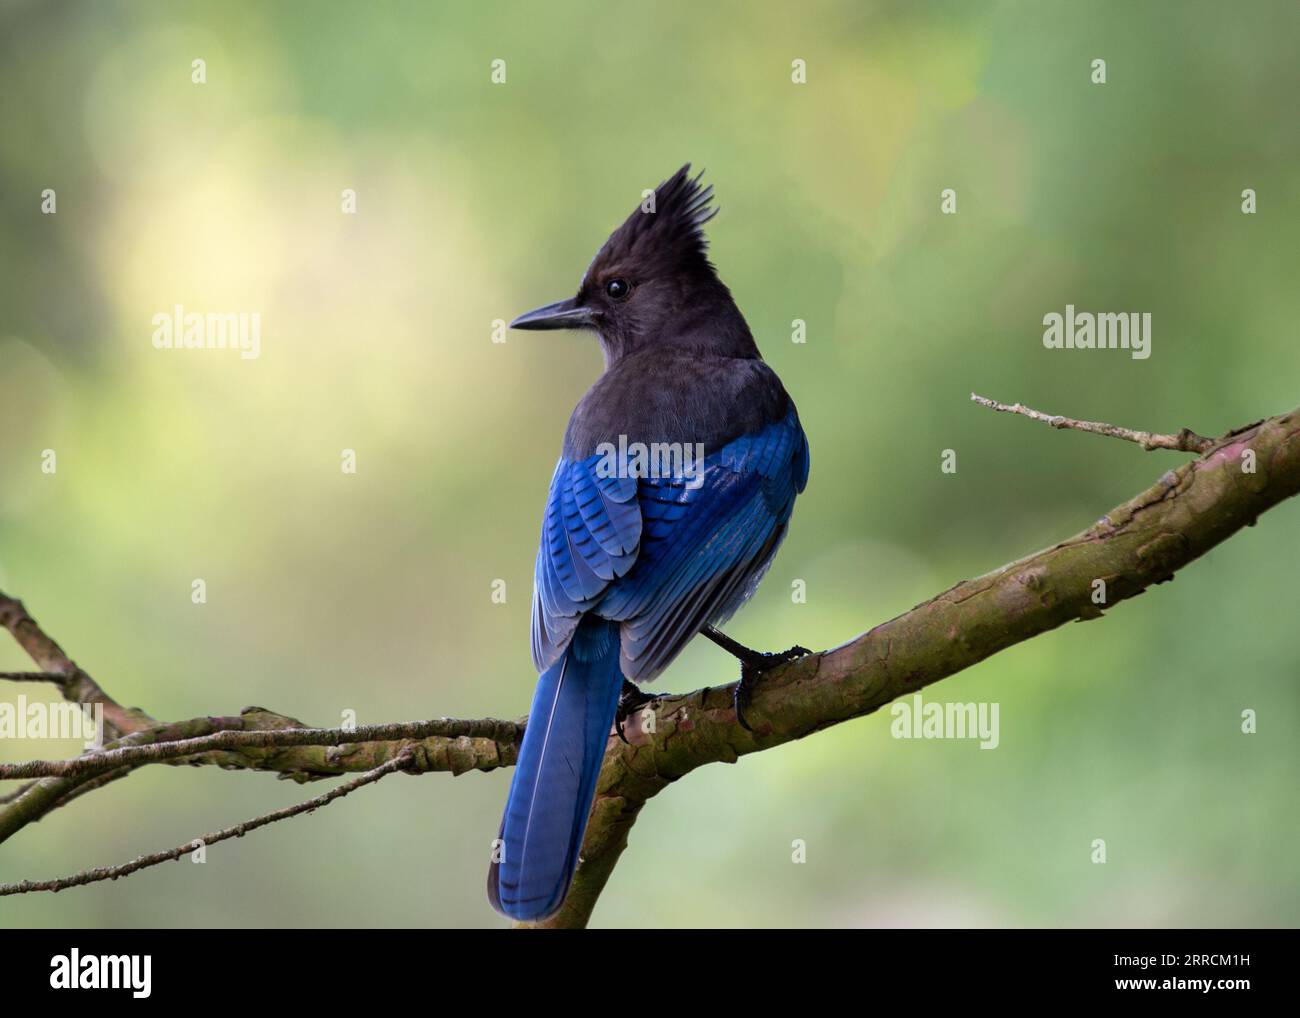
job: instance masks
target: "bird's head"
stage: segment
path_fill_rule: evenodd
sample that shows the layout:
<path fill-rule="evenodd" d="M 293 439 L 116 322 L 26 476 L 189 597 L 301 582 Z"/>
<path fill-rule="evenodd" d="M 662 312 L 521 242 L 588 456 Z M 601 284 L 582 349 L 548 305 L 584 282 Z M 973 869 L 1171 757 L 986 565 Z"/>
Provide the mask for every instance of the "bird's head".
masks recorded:
<path fill-rule="evenodd" d="M 712 204 L 713 188 L 700 185 L 701 174 L 689 177 L 689 163 L 657 187 L 610 236 L 592 260 L 574 297 L 528 311 L 510 324 L 517 329 L 587 329 L 597 332 L 605 351 L 607 364 L 646 346 L 669 345 L 735 356 L 757 356 L 748 327 L 708 258 L 703 227 L 718 211 Z"/>

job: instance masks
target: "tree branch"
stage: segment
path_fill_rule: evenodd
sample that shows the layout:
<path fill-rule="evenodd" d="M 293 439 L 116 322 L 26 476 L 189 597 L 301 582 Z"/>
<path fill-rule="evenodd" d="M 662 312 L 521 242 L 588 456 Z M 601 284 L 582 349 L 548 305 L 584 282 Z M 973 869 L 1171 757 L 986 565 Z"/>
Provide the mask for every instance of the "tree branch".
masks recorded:
<path fill-rule="evenodd" d="M 1076 430 L 1120 439 L 1138 444 L 1145 450 L 1165 449 L 1179 451 L 1205 453 L 1215 444 L 1214 440 L 1200 436 L 1186 428 L 1173 435 L 1136 431 L 1105 423 L 1082 421 L 1057 415 L 1047 415 L 1018 403 L 1008 405 L 971 393 L 971 400 L 996 411 L 1021 415 L 1048 424 L 1054 428 Z"/>
<path fill-rule="evenodd" d="M 625 725 L 629 745 L 611 737 L 575 880 L 562 910 L 540 927 L 585 926 L 645 803 L 674 781 L 700 766 L 766 750 L 867 713 L 1072 619 L 1083 622 L 1159 583 L 1285 499 L 1300 493 L 1300 409 L 1209 440 L 1184 429 L 1176 435 L 1161 435 L 1042 414 L 1017 404 L 1010 406 L 972 395 L 981 404 L 1062 427 L 1120 438 L 1143 446 L 1201 453 L 1076 536 L 975 579 L 968 580 L 835 649 L 800 658 L 763 675 L 746 710 L 753 732 L 735 722 L 734 684 L 656 699 Z M 0 778 L 42 775 L 0 809 L 0 840 L 86 792 L 151 761 L 264 769 L 301 782 L 353 770 L 485 770 L 513 763 L 523 727 L 517 722 L 437 720 L 355 730 L 309 729 L 291 718 L 253 707 L 234 718 L 198 718 L 166 726 L 116 704 L 43 633 L 18 602 L 0 595 L 0 619 L 43 670 L 60 676 L 65 698 L 114 706 L 119 739 L 76 760 L 9 765 Z M 135 870 L 115 867 L 89 872 L 120 876 Z M 6 893 L 46 886 L 27 882 Z"/>
<path fill-rule="evenodd" d="M 151 728 L 106 744 L 103 748 L 66 761 L 38 761 L 0 766 L 0 780 L 43 774 L 0 809 L 0 842 L 87 791 L 87 783 L 106 783 L 105 776 L 122 777 L 136 767 L 155 762 L 276 771 L 280 777 L 302 782 L 373 769 L 394 756 L 410 740 L 414 740 L 409 768 L 417 772 L 446 771 L 456 775 L 514 764 L 524 723 L 491 720 L 467 721 L 442 720 L 364 727 L 353 730 L 309 728 L 295 719 L 252 706 L 235 717 L 205 717 Z M 388 733 L 384 738 L 374 738 L 376 732 Z"/>
<path fill-rule="evenodd" d="M 169 726 L 168 732 L 151 732 L 158 740 L 144 744 L 123 739 L 125 745 L 88 753 L 76 758 L 57 761 L 39 760 L 0 765 L 0 779 L 77 776 L 90 777 L 125 766 L 132 767 L 161 762 L 190 762 L 182 759 L 224 750 L 302 747 L 335 747 L 357 743 L 432 738 L 444 740 L 486 740 L 496 744 L 514 745 L 521 736 L 523 723 L 499 721 L 495 719 L 461 720 L 443 718 L 416 722 L 363 726 L 352 729 L 318 729 L 295 727 L 272 730 L 239 730 L 232 727 L 219 730 L 213 734 L 182 737 L 180 726 Z M 475 759 L 472 766 L 463 766 L 461 770 L 482 769 L 489 762 Z M 446 766 L 426 765 L 421 770 L 456 769 L 449 762 Z M 203 719 L 209 723 L 234 719 Z M 498 765 L 500 760 L 493 758 L 492 766 Z"/>
<path fill-rule="evenodd" d="M 177 859 L 196 850 L 200 842 L 205 846 L 244 835 L 269 824 L 313 811 L 408 765 L 414 753 L 408 748 L 379 766 L 352 779 L 313 799 L 280 809 L 234 826 L 200 836 L 172 849 L 139 857 L 126 864 L 89 870 L 67 877 L 43 881 L 24 881 L 17 884 L 0 884 L 0 897 L 37 891 L 56 891 L 105 880 L 115 880 L 151 866 Z"/>
<path fill-rule="evenodd" d="M 1070 621 L 1096 619 L 1106 609 L 1163 581 L 1283 500 L 1300 493 L 1300 409 L 1229 434 L 1202 457 L 1165 474 L 1154 486 L 1109 512 L 1087 530 L 1056 545 L 953 588 L 833 650 L 799 658 L 763 676 L 746 711 L 753 733 L 737 725 L 731 703 L 734 686 L 656 700 L 653 737 L 628 725 L 629 747 L 612 740 L 600 776 L 596 803 L 583 844 L 581 864 L 562 910 L 539 927 L 584 927 L 646 801 L 697 767 L 768 749 L 867 714 L 1007 648 Z M 1105 582 L 1105 604 L 1093 602 L 1097 580 Z"/>
<path fill-rule="evenodd" d="M 66 655 L 59 645 L 45 634 L 27 612 L 22 603 L 0 592 L 0 624 L 9 630 L 19 645 L 36 663 L 42 672 L 58 677 L 53 679 L 60 688 L 65 699 L 77 703 L 103 705 L 106 733 L 117 736 L 141 730 L 153 724 L 153 720 L 141 711 L 124 708 L 110 697 Z"/>

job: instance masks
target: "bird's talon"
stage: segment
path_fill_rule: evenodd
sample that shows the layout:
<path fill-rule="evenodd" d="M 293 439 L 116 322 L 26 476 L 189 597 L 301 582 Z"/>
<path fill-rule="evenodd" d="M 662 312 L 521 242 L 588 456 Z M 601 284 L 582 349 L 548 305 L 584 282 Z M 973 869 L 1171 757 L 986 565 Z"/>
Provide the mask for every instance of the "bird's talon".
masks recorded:
<path fill-rule="evenodd" d="M 733 697 L 733 704 L 738 724 L 747 731 L 752 733 L 753 729 L 745 718 L 744 710 L 751 698 L 749 686 L 753 683 L 747 680 L 746 675 L 742 672 L 742 679 L 737 683 Z"/>
<path fill-rule="evenodd" d="M 753 688 L 758 678 L 767 671 L 813 652 L 799 645 L 795 645 L 787 650 L 779 653 L 765 653 L 750 651 L 748 657 L 742 658 L 741 677 L 735 688 L 733 703 L 737 721 L 746 731 L 753 732 L 753 729 L 745 717 L 745 712 L 752 699 Z"/>
<path fill-rule="evenodd" d="M 631 745 L 625 734 L 624 724 L 629 717 L 647 704 L 659 699 L 659 695 L 647 694 L 633 683 L 625 679 L 618 703 L 615 716 L 615 727 L 619 738 L 625 745 Z"/>

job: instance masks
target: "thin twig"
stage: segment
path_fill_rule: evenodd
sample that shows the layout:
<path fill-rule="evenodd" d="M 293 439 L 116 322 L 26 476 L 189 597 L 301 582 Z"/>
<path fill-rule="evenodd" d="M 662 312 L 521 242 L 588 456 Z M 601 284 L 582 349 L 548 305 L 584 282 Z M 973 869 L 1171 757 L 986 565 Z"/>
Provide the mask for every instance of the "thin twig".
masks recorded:
<path fill-rule="evenodd" d="M 139 857 L 125 864 L 88 870 L 66 877 L 43 881 L 25 881 L 15 884 L 0 885 L 0 897 L 39 891 L 56 891 L 106 880 L 115 880 L 151 866 L 178 859 L 194 851 L 200 842 L 206 847 L 228 839 L 235 838 L 272 823 L 316 810 L 356 790 L 404 767 L 410 762 L 414 751 L 408 749 L 381 765 L 341 784 L 323 795 L 258 817 L 232 827 L 200 836 L 172 849 Z"/>
<path fill-rule="evenodd" d="M 1077 420 L 1058 415 L 1048 415 L 1018 403 L 1008 405 L 971 393 L 971 401 L 999 412 L 1012 413 L 1049 424 L 1052 428 L 1075 430 L 1111 437 L 1135 443 L 1147 451 L 1162 449 L 1203 454 L 1215 445 L 1215 440 L 1203 437 L 1186 428 L 1173 435 L 1133 430 L 1105 423 Z"/>
<path fill-rule="evenodd" d="M 204 736 L 91 752 L 75 758 L 55 761 L 37 760 L 0 765 L 0 779 L 85 776 L 104 772 L 121 767 L 166 761 L 207 752 L 244 748 L 277 748 L 297 746 L 331 746 L 365 742 L 384 742 L 435 737 L 448 738 L 486 738 L 498 740 L 519 738 L 520 727 L 517 723 L 493 719 L 443 719 L 364 726 L 353 729 L 283 729 L 271 731 L 249 731 L 227 730 Z"/>
<path fill-rule="evenodd" d="M 43 672 L 55 674 L 65 700 L 86 704 L 103 704 L 105 733 L 113 738 L 153 726 L 157 723 L 142 711 L 124 708 L 105 692 L 85 671 L 78 667 L 56 642 L 46 634 L 20 601 L 0 592 L 0 625 L 9 630 L 15 640 Z"/>
<path fill-rule="evenodd" d="M 41 671 L 36 672 L 24 671 L 2 671 L 0 675 L 0 680 L 18 682 L 49 682 L 62 686 L 67 680 L 67 675 L 55 672 Z"/>

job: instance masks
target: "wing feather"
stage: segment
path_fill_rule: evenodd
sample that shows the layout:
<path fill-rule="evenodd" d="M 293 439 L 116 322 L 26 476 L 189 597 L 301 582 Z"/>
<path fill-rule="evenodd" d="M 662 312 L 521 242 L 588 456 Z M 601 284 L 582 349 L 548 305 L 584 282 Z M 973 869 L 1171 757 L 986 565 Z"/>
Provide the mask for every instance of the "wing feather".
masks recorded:
<path fill-rule="evenodd" d="M 793 408 L 785 419 L 736 439 L 705 459 L 703 482 L 693 487 L 683 478 L 625 478 L 601 476 L 599 456 L 575 462 L 562 458 L 555 471 L 544 517 L 534 585 L 533 655 L 539 671 L 557 661 L 586 611 L 621 623 L 621 664 L 626 677 L 645 681 L 660 673 L 704 625 L 727 617 L 752 593 L 785 534 L 795 498 L 806 484 L 809 458 L 806 439 Z"/>

